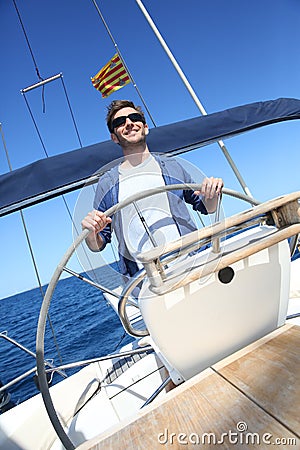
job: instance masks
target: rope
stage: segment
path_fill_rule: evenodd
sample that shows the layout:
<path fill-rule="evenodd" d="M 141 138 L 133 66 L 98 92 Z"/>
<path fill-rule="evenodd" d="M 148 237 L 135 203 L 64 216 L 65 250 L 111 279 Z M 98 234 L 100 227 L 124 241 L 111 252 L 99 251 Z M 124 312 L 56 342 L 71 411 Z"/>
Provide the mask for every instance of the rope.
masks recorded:
<path fill-rule="evenodd" d="M 125 330 L 119 341 L 115 346 L 115 347 L 112 351 L 111 353 L 113 354 L 120 346 L 123 341 L 127 335 L 127 333 Z"/>

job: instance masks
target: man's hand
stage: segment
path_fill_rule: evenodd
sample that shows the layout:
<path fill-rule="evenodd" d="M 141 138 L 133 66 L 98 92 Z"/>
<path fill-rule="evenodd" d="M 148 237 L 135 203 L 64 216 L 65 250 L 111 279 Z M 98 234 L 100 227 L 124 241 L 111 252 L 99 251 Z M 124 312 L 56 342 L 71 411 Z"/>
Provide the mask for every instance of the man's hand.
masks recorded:
<path fill-rule="evenodd" d="M 111 218 L 106 216 L 103 212 L 97 210 L 93 210 L 87 214 L 87 216 L 83 219 L 81 223 L 82 229 L 88 229 L 92 232 L 86 237 L 86 242 L 91 251 L 99 251 L 103 245 L 103 242 L 101 237 L 98 233 L 104 229 L 108 224 L 112 222 Z"/>
<path fill-rule="evenodd" d="M 107 225 L 108 224 L 112 222 L 112 219 L 108 217 L 102 212 L 97 210 L 92 210 L 94 211 L 89 212 L 86 217 L 82 220 L 81 225 L 82 225 L 82 229 L 86 228 L 94 232 L 95 233 L 97 233 L 103 230 Z"/>
<path fill-rule="evenodd" d="M 201 186 L 201 190 L 193 192 L 197 195 L 201 195 L 202 197 L 208 213 L 212 213 L 216 211 L 218 201 L 218 197 L 221 195 L 222 189 L 224 185 L 222 178 L 217 178 L 212 177 L 204 179 Z"/>

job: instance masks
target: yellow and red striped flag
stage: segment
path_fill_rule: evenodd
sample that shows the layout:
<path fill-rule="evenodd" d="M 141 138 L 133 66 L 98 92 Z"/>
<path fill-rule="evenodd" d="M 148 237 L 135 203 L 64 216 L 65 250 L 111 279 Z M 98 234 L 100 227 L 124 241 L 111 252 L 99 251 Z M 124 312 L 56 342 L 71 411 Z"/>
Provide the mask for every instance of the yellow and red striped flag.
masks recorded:
<path fill-rule="evenodd" d="M 111 59 L 91 80 L 95 88 L 102 93 L 102 97 L 107 97 L 111 94 L 124 86 L 130 82 L 130 78 L 126 71 L 124 66 L 118 54 L 115 54 Z"/>

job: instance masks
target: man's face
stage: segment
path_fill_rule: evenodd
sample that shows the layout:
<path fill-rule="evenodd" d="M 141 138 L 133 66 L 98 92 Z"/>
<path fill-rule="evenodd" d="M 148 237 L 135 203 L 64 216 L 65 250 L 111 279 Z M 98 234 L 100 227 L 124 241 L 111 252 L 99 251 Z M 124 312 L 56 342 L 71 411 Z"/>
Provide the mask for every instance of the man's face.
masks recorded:
<path fill-rule="evenodd" d="M 122 148 L 127 148 L 131 146 L 135 147 L 145 142 L 146 136 L 148 133 L 148 125 L 140 121 L 133 121 L 128 117 L 126 117 L 125 123 L 115 128 L 114 131 L 111 135 L 113 141 L 120 144 Z M 120 110 L 114 115 L 113 119 L 120 117 L 129 115 L 133 113 L 137 113 L 139 112 L 129 106 Z"/>

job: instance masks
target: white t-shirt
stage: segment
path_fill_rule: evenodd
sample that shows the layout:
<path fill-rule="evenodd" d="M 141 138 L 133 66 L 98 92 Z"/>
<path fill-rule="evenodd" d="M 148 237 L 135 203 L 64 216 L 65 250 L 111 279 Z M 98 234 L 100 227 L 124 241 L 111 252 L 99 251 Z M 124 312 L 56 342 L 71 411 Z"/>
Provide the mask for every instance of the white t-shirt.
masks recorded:
<path fill-rule="evenodd" d="M 139 216 L 139 213 L 143 216 L 154 240 L 156 245 L 162 245 L 180 237 L 179 232 L 171 214 L 167 193 L 165 192 L 137 201 L 135 204 L 130 204 L 121 211 L 124 237 L 128 249 L 134 260 L 137 253 L 153 248 L 154 246 Z M 152 155 L 150 155 L 144 162 L 137 166 L 129 169 L 119 168 L 119 202 L 138 192 L 156 187 L 165 185 L 159 164 Z"/>

